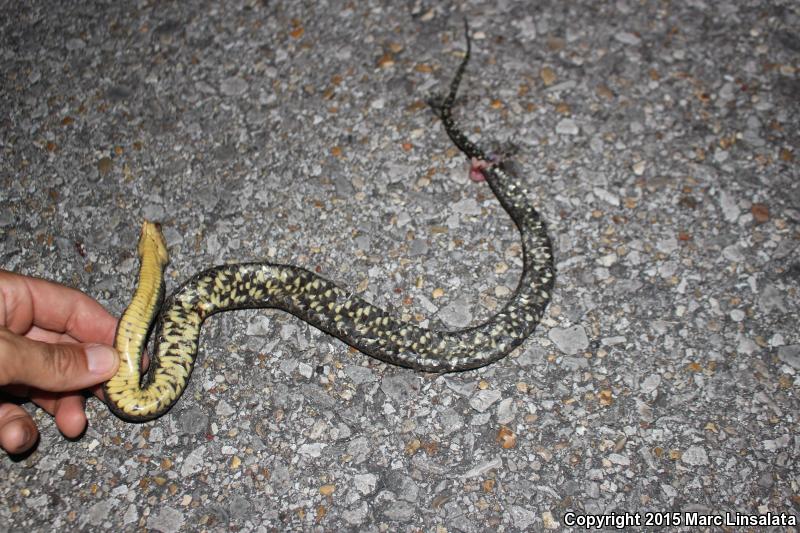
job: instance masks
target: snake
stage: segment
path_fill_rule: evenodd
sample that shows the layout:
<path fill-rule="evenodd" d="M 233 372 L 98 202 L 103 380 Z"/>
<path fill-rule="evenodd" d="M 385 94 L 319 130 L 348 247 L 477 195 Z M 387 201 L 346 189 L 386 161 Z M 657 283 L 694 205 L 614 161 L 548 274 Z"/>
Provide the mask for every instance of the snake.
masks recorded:
<path fill-rule="evenodd" d="M 119 371 L 103 386 L 106 403 L 114 414 L 126 421 L 143 422 L 159 417 L 171 409 L 187 387 L 197 356 L 201 325 L 206 318 L 218 312 L 250 308 L 272 308 L 287 312 L 371 357 L 390 364 L 425 372 L 442 373 L 473 369 L 490 364 L 506 356 L 532 334 L 546 309 L 556 280 L 552 249 L 545 223 L 529 200 L 530 193 L 507 169 L 503 162 L 494 161 L 456 126 L 452 114 L 459 86 L 471 54 L 469 29 L 465 20 L 466 51 L 444 98 L 432 99 L 428 102 L 440 120 L 449 138 L 481 174 L 499 202 L 519 230 L 522 246 L 522 269 L 518 285 L 499 311 L 481 324 L 454 331 L 427 329 L 406 321 L 346 290 L 318 274 L 298 266 L 261 262 L 226 264 L 206 269 L 193 276 L 165 299 L 164 271 L 168 261 L 167 247 L 159 225 L 144 221 L 138 244 L 140 266 L 134 294 L 117 327 L 114 344 L 120 355 Z M 154 350 L 147 371 L 143 372 L 143 355 L 149 333 L 155 335 Z"/>

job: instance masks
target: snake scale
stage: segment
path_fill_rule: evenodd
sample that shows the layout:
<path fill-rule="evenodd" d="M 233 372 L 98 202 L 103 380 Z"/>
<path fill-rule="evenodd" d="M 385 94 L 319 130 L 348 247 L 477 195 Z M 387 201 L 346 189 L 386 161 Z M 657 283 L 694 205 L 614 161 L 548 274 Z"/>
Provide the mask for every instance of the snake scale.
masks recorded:
<path fill-rule="evenodd" d="M 315 273 L 299 267 L 262 262 L 222 265 L 207 269 L 189 279 L 162 304 L 165 291 L 163 272 L 169 257 L 158 224 L 144 222 L 138 248 L 141 264 L 136 291 L 118 326 L 115 345 L 121 355 L 120 370 L 104 387 L 106 400 L 113 414 L 130 421 L 146 421 L 162 415 L 172 407 L 186 388 L 196 357 L 201 324 L 208 316 L 221 311 L 248 308 L 274 308 L 288 312 L 370 356 L 388 363 L 427 372 L 448 372 L 477 368 L 501 359 L 519 345 L 533 332 L 548 303 L 555 277 L 550 241 L 544 223 L 528 200 L 529 192 L 505 170 L 502 164 L 490 163 L 485 152 L 468 139 L 456 126 L 452 118 L 452 110 L 460 82 L 470 57 L 471 47 L 468 28 L 466 28 L 466 52 L 450 85 L 449 94 L 440 102 L 431 104 L 451 140 L 480 170 L 489 186 L 520 232 L 523 252 L 523 267 L 520 280 L 511 297 L 498 313 L 482 324 L 457 331 L 429 330 L 401 320 Z M 157 317 L 154 329 L 156 349 L 146 374 L 142 376 L 142 356 L 148 333 Z"/>

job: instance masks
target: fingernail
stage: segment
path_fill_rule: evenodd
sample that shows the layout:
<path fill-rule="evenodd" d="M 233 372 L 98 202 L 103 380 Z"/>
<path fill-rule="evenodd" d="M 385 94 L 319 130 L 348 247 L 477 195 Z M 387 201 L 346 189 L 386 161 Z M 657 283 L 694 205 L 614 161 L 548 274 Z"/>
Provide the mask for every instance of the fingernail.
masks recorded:
<path fill-rule="evenodd" d="M 22 437 L 20 445 L 20 448 L 27 448 L 31 441 L 32 436 L 29 428 L 25 427 L 24 427 L 22 431 Z"/>
<path fill-rule="evenodd" d="M 87 359 L 88 370 L 95 375 L 106 375 L 114 368 L 117 358 L 115 352 L 107 346 L 96 344 L 91 344 L 86 346 L 85 350 Z"/>

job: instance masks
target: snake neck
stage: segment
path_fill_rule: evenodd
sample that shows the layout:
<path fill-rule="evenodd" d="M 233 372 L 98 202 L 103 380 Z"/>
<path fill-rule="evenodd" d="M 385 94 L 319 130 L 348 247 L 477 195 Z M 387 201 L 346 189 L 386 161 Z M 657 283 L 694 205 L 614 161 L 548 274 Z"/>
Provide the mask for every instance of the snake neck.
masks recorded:
<path fill-rule="evenodd" d="M 165 286 L 163 274 L 168 258 L 160 231 L 153 233 L 154 224 L 145 221 L 139 243 L 140 269 L 135 292 L 130 304 L 123 314 L 118 325 L 115 337 L 115 348 L 121 353 L 121 367 L 125 372 L 125 379 L 138 381 L 140 374 L 140 364 L 138 352 L 144 345 L 149 328 L 163 301 L 165 290 Z"/>

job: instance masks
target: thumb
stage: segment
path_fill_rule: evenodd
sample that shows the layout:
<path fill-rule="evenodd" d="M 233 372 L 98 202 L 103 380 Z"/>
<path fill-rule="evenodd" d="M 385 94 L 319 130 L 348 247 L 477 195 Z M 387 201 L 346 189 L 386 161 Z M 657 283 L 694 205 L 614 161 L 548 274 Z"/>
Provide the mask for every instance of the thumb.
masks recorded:
<path fill-rule="evenodd" d="M 114 375 L 118 366 L 118 356 L 116 351 L 109 346 L 99 344 L 55 343 L 39 342 L 14 334 L 0 337 L 0 384 L 21 384 L 35 387 L 42 390 L 56 392 L 81 390 L 105 381 Z"/>

